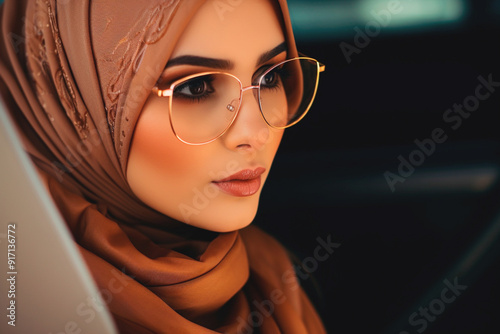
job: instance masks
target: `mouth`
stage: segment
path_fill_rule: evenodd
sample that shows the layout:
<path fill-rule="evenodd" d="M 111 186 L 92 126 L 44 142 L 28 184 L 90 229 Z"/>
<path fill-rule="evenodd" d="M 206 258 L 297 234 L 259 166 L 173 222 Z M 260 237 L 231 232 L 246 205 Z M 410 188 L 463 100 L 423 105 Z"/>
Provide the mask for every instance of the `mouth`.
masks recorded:
<path fill-rule="evenodd" d="M 261 186 L 261 176 L 267 169 L 260 167 L 253 170 L 249 169 L 245 169 L 226 178 L 212 182 L 224 192 L 230 195 L 238 197 L 245 197 L 253 195 L 258 192 Z"/>

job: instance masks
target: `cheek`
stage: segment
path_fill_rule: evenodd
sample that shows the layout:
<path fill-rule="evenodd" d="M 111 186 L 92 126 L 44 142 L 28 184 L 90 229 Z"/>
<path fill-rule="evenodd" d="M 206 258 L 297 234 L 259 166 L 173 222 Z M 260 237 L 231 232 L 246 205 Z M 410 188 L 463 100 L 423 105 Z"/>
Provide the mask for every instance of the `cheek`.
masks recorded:
<path fill-rule="evenodd" d="M 186 148 L 175 143 L 176 138 L 171 138 L 161 132 L 165 132 L 165 128 L 164 124 L 156 123 L 150 123 L 145 127 L 139 127 L 135 136 L 132 148 L 130 154 L 128 171 L 129 175 L 134 169 L 140 169 L 155 176 L 162 175 L 166 176 L 171 175 L 178 175 L 189 174 L 190 168 L 196 160 L 193 156 L 187 153 Z"/>
<path fill-rule="evenodd" d="M 284 132 L 284 130 L 269 129 L 269 135 L 265 146 L 266 148 L 266 158 L 269 162 L 271 164 L 276 154 L 282 139 Z"/>
<path fill-rule="evenodd" d="M 250 153 L 246 152 L 239 152 L 245 154 L 246 161 L 252 161 L 257 157 L 262 156 L 266 163 L 271 164 L 276 154 L 282 139 L 285 130 L 280 130 L 271 128 L 266 126 L 266 128 L 263 128 L 260 132 L 256 134 L 256 144 L 257 149 Z"/>
<path fill-rule="evenodd" d="M 205 173 L 201 167 L 207 158 L 208 153 L 204 151 L 202 147 L 190 147 L 182 143 L 174 136 L 170 127 L 168 112 L 164 109 L 164 105 L 153 102 L 146 105 L 136 127 L 128 161 L 127 172 L 128 182 L 134 193 L 144 202 L 155 209 L 165 213 L 175 215 L 175 211 L 180 201 L 185 200 L 186 191 L 192 189 L 202 180 Z"/>
<path fill-rule="evenodd" d="M 140 170 L 158 175 L 158 173 L 165 174 L 166 170 L 175 174 L 186 172 L 183 161 L 187 161 L 185 165 L 189 166 L 189 157 L 186 153 L 185 147 L 177 144 L 176 139 L 173 135 L 170 126 L 167 110 L 163 110 L 162 106 L 154 103 L 151 106 L 144 109 L 136 127 L 130 153 L 128 164 L 128 176 L 135 175 L 135 171 Z"/>

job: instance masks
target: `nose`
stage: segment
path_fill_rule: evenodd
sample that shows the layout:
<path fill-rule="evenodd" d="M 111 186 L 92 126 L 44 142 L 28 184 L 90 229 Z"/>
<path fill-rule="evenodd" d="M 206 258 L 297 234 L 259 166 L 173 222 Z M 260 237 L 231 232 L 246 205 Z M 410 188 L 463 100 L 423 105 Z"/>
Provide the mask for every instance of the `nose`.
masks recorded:
<path fill-rule="evenodd" d="M 223 136 L 222 139 L 227 147 L 231 149 L 243 151 L 252 151 L 261 149 L 269 140 L 270 130 L 267 124 L 261 115 L 257 92 L 258 86 L 248 86 L 242 89 L 242 99 L 239 111 L 232 125 Z M 253 98 L 249 97 L 246 93 L 249 91 L 253 92 Z"/>

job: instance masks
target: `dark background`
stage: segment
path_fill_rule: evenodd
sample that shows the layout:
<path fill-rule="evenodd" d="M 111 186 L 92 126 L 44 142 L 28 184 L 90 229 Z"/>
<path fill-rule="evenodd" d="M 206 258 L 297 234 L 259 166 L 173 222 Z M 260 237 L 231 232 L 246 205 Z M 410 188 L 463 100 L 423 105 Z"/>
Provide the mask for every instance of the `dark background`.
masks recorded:
<path fill-rule="evenodd" d="M 302 283 L 317 306 L 330 333 L 499 333 L 500 293 L 500 246 L 498 242 L 500 230 L 500 88 L 455 129 L 442 119 L 445 112 L 474 94 L 481 75 L 500 83 L 500 1 L 434 0 L 400 1 L 405 10 L 397 14 L 348 62 L 340 47 L 342 42 L 355 46 L 356 26 L 364 32 L 372 9 L 379 11 L 387 8 L 390 1 L 376 0 L 326 1 L 307 1 L 290 0 L 289 4 L 300 51 L 326 64 L 326 72 L 322 73 L 317 98 L 309 114 L 297 127 L 288 129 L 263 193 L 256 223 L 284 243 L 301 261 L 314 255 L 318 236 L 325 240 L 329 237 L 342 245 L 325 261 L 318 261 L 318 268 Z M 428 139 L 435 128 L 441 128 L 447 137 L 403 183 L 397 183 L 393 193 L 384 176 L 386 170 L 398 175 L 399 155 L 406 159 L 419 148 L 413 141 Z M 437 309 L 446 280 L 468 287 L 442 310 Z M 438 315 L 411 325 L 408 317 L 431 304 Z M 418 313 L 414 320 L 426 319 Z"/>

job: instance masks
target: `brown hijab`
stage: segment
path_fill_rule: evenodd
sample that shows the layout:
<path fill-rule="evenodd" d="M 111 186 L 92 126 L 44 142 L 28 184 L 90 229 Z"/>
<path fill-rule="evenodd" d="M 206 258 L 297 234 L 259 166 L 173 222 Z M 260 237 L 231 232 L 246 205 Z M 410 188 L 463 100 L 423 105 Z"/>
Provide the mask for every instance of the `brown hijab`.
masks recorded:
<path fill-rule="evenodd" d="M 143 106 L 189 20 L 204 1 L 200 0 L 161 0 L 147 1 L 125 0 L 6 0 L 1 8 L 0 89 L 1 95 L 17 125 L 26 149 L 39 169 L 55 202 L 67 223 L 121 332 L 128 333 L 323 333 L 324 329 L 314 309 L 298 284 L 286 252 L 275 240 L 256 228 L 222 234 L 203 231 L 172 220 L 148 207 L 135 197 L 127 183 L 125 170 L 133 130 Z M 290 55 L 296 53 L 286 1 L 280 0 Z"/>

